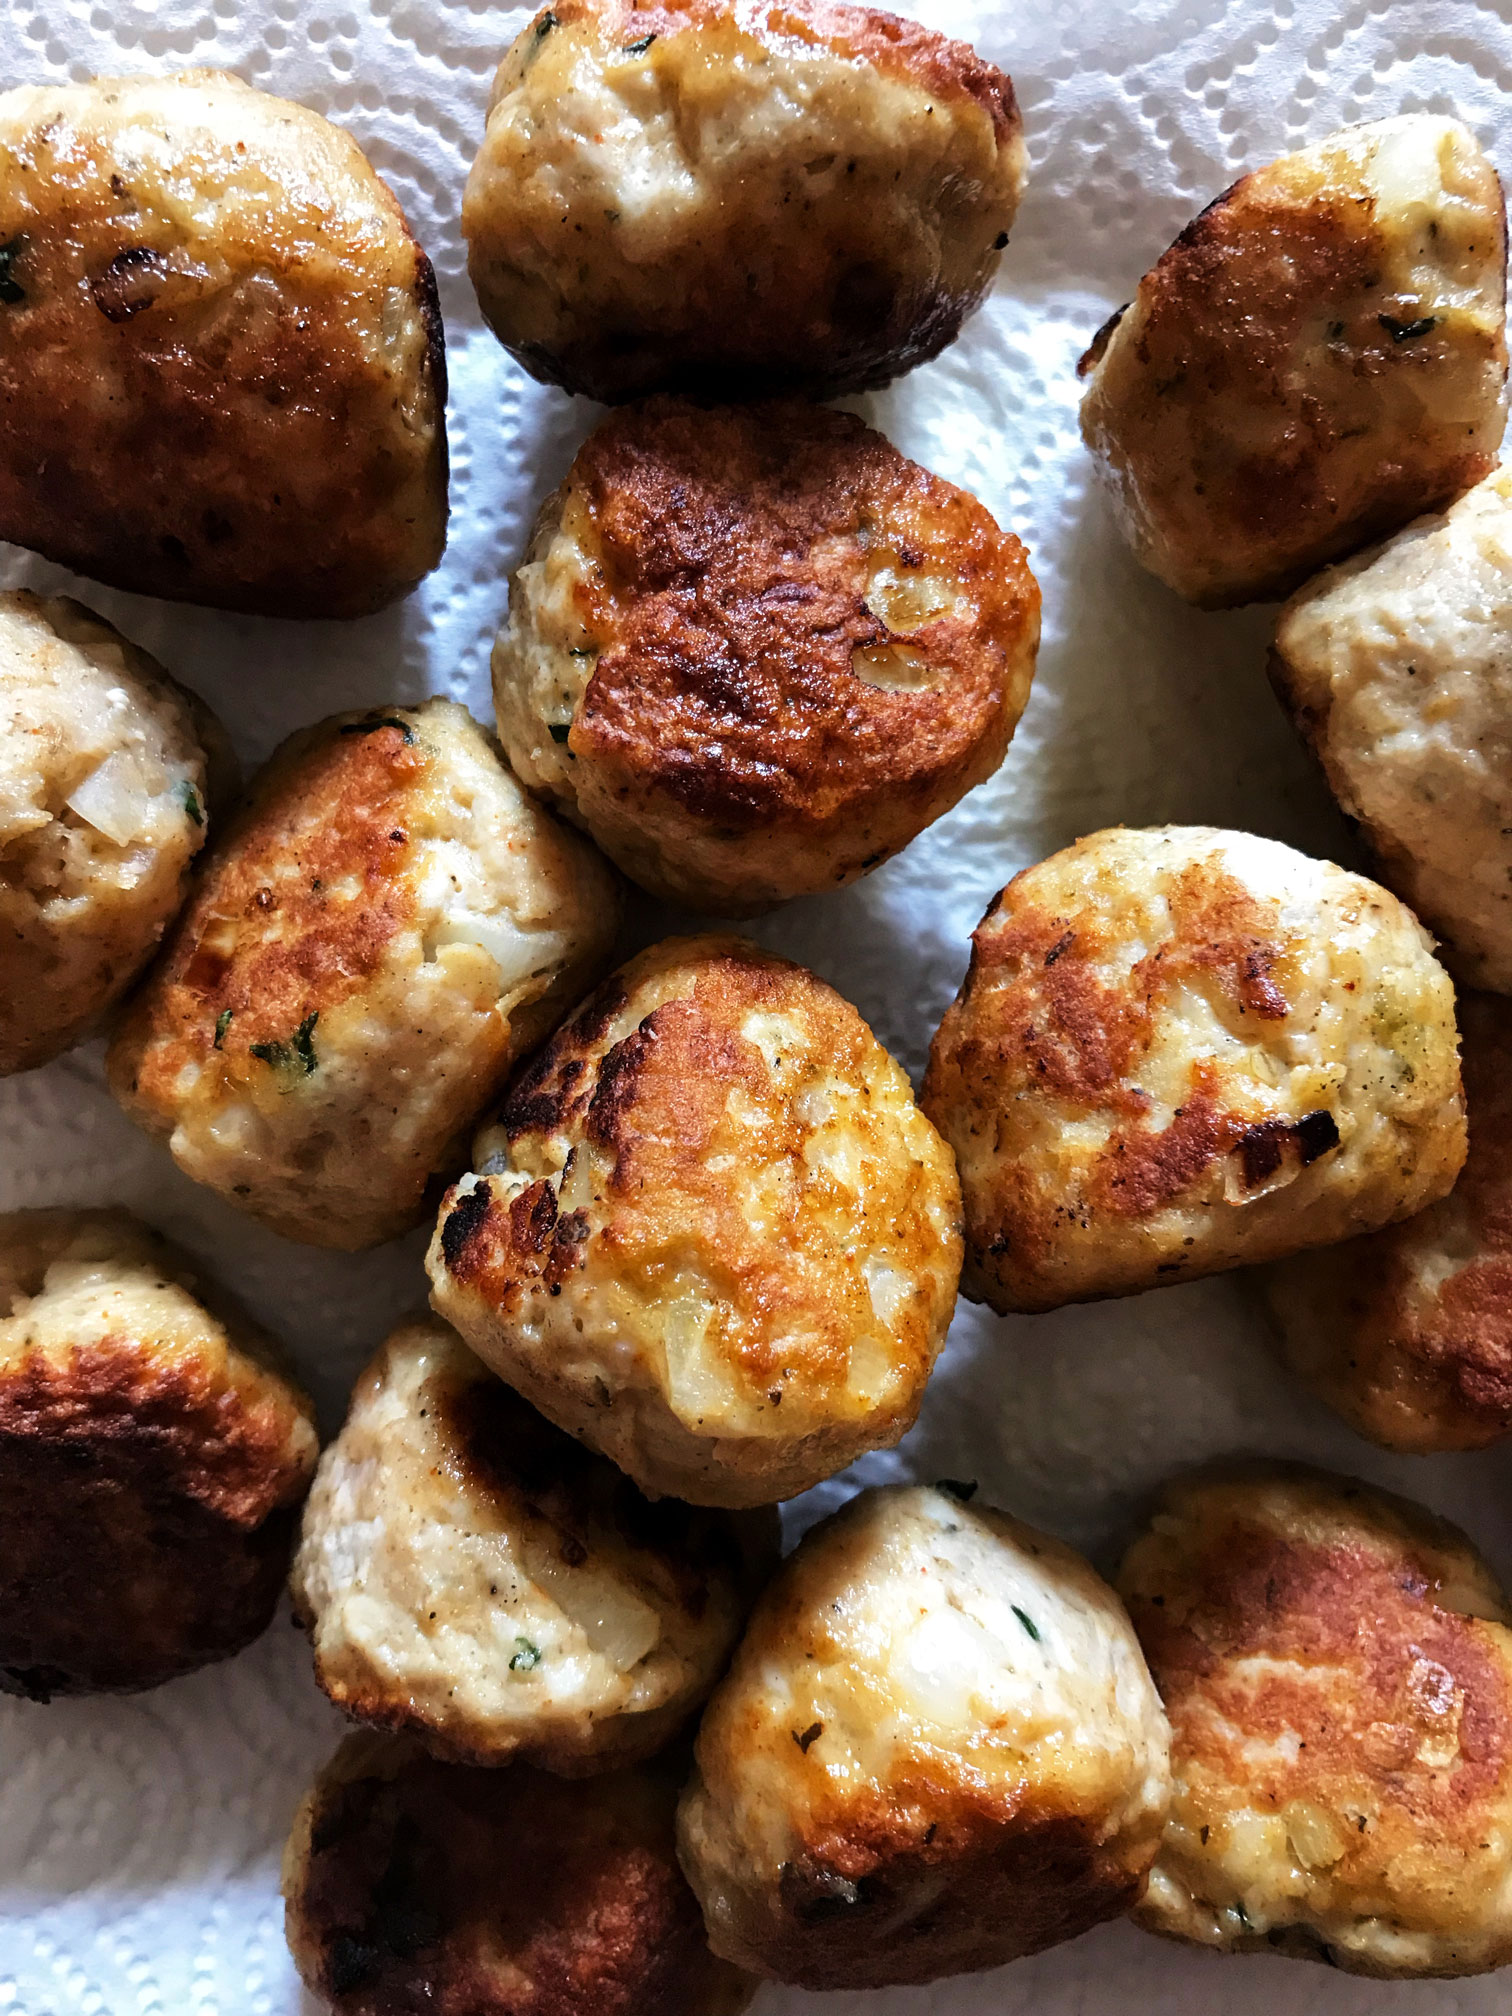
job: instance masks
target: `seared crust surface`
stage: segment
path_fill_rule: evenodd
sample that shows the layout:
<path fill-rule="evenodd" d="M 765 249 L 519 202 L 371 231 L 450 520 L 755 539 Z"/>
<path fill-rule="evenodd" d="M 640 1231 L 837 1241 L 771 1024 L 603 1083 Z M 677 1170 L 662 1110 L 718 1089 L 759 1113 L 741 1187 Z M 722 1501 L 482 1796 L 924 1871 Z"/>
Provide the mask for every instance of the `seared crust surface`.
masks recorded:
<path fill-rule="evenodd" d="M 495 81 L 485 140 L 469 177 L 462 211 L 471 275 L 486 316 L 506 346 L 533 375 L 610 403 L 670 388 L 744 398 L 792 389 L 823 397 L 882 384 L 945 348 L 988 288 L 1016 212 L 1028 164 L 1011 81 L 966 46 L 879 10 L 808 0 L 693 0 L 641 7 L 632 0 L 566 0 L 538 14 L 506 53 Z"/>
<path fill-rule="evenodd" d="M 474 1173 L 447 1194 L 428 1259 L 434 1304 L 488 1362 L 555 1422 L 609 1456 L 648 1490 L 707 1504 L 750 1505 L 795 1495 L 872 1447 L 890 1445 L 910 1426 L 951 1315 L 959 1263 L 959 1195 L 949 1153 L 914 1105 L 906 1079 L 850 1005 L 806 971 L 738 939 L 671 940 L 636 957 L 558 1031 L 510 1088 L 497 1125 L 478 1137 Z"/>
<path fill-rule="evenodd" d="M 338 717 L 291 737 L 256 780 L 246 806 L 212 851 L 163 957 L 127 1013 L 108 1057 L 112 1089 L 135 1120 L 167 1140 L 179 1164 L 291 1238 L 352 1249 L 398 1234 L 422 1216 L 427 1181 L 459 1162 L 467 1127 L 503 1082 L 511 1063 L 598 971 L 615 927 L 615 894 L 603 864 L 521 792 L 488 739 L 460 706 L 434 699 L 420 706 Z"/>
<path fill-rule="evenodd" d="M 122 1212 L 37 1211 L 0 1217 L 0 1486 L 7 1509 L 0 1537 L 0 1689 L 44 1701 L 59 1694 L 145 1688 L 239 1649 L 266 1628 L 290 1558 L 297 1507 L 315 1466 L 316 1440 L 310 1403 L 270 1362 L 267 1342 L 232 1311 L 224 1324 L 198 1303 L 184 1257 Z"/>
<path fill-rule="evenodd" d="M 517 1756 L 573 1776 L 651 1755 L 677 1733 L 711 1688 L 730 1655 L 756 1587 L 777 1556 L 777 1520 L 767 1512 L 740 1519 L 667 1501 L 652 1506 L 614 1467 L 554 1428 L 482 1365 L 445 1324 L 425 1317 L 399 1326 L 359 1380 L 342 1433 L 325 1454 L 306 1509 L 291 1585 L 297 1613 L 313 1637 L 317 1679 L 336 1704 L 357 1720 L 419 1735 L 438 1754 L 463 1762 L 498 1764 Z"/>
<path fill-rule="evenodd" d="M 190 868 L 232 782 L 228 743 L 210 711 L 149 656 L 79 604 L 14 590 L 0 595 L 0 1075 L 35 1067 L 70 1048 L 108 1013 L 146 962 L 187 892 Z"/>
<path fill-rule="evenodd" d="M 283 1879 L 288 1941 L 305 1984 L 340 2016 L 408 2016 L 418 2008 L 465 2016 L 734 2016 L 748 2004 L 754 1984 L 710 1954 L 694 1899 L 677 1869 L 671 1832 L 677 1780 L 666 1763 L 568 1784 L 520 1765 L 496 1772 L 441 1764 L 401 1740 L 357 1736 L 344 1743 L 300 1809 L 285 1853 Z"/>
<path fill-rule="evenodd" d="M 1451 119 L 1413 115 L 1345 130 L 1243 177 L 1195 219 L 1141 282 L 1134 300 L 1105 326 L 1081 363 L 1090 385 L 1082 407 L 1082 432 L 1109 477 L 1123 526 L 1142 562 L 1188 599 L 1211 607 L 1286 594 L 1318 568 L 1451 499 L 1491 469 L 1505 423 L 1505 212 L 1497 174 L 1467 129 Z"/>
<path fill-rule="evenodd" d="M 1166 1724 L 1129 1623 L 1112 1592 L 1072 1550 L 992 1509 L 966 1505 L 942 1489 L 867 1490 L 806 1536 L 769 1588 L 699 1730 L 696 1771 L 679 1808 L 679 1854 L 704 1907 L 714 1949 L 753 1970 L 814 1989 L 878 1988 L 985 1968 L 1046 1947 L 1120 1913 L 1137 1897 L 1158 1845 L 1169 1791 Z"/>
<path fill-rule="evenodd" d="M 434 277 L 395 200 L 348 136 L 308 109 L 258 92 L 226 74 L 205 70 L 57 87 L 22 86 L 0 97 L 0 233 L 8 285 L 0 315 L 0 535 L 121 588 L 275 616 L 356 616 L 402 596 L 440 559 L 446 528 L 445 363 Z"/>
<path fill-rule="evenodd" d="M 1417 1211 L 1450 1188 L 1463 1161 L 1465 1139 L 1451 985 L 1412 914 L 1376 884 L 1257 837 L 1201 827 L 1097 833 L 1019 875 L 998 897 L 974 937 L 971 969 L 933 1044 L 922 1104 L 958 1154 L 967 1214 L 966 1293 L 1001 1310 L 1032 1310 L 1154 1287 L 1347 1236 Z"/>
<path fill-rule="evenodd" d="M 1493 996 L 1461 994 L 1458 1005 L 1469 1134 L 1468 1158 L 1453 1190 L 1424 1211 L 1378 1233 L 1276 1264 L 1265 1283 L 1283 1361 L 1360 1432 L 1387 1446 L 1422 1453 L 1487 1446 L 1512 1432 L 1512 1004 Z"/>
<path fill-rule="evenodd" d="M 657 893 L 733 916 L 851 880 L 895 852 L 998 766 L 1028 695 L 1039 631 L 1039 594 L 1019 540 L 1002 533 L 975 499 L 910 462 L 853 416 L 796 404 L 713 410 L 667 398 L 610 417 L 582 447 L 564 488 L 545 509 L 493 659 L 500 732 L 519 775 L 557 799 L 631 875 Z"/>
<path fill-rule="evenodd" d="M 1383 1978 L 1470 1974 L 1512 1959 L 1512 1622 L 1501 1590 L 1463 1535 L 1415 1506 L 1351 1481 L 1282 1465 L 1254 1464 L 1199 1475 L 1167 1486 L 1151 1530 L 1130 1549 L 1119 1580 L 1172 1723 L 1175 1797 L 1160 1858 L 1137 1918 L 1148 1929 L 1227 1951 L 1276 1951 Z"/>

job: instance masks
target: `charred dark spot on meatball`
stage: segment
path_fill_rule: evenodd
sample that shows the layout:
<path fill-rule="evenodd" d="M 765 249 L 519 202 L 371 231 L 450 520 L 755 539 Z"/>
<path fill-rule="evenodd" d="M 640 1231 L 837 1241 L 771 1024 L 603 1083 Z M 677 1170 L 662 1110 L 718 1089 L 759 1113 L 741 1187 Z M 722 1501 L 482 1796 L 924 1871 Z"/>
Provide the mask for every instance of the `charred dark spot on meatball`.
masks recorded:
<path fill-rule="evenodd" d="M 440 1235 L 443 1256 L 449 1271 L 459 1278 L 466 1278 L 468 1249 L 482 1229 L 492 1207 L 492 1193 L 486 1182 L 480 1182 L 471 1189 L 456 1195 L 442 1222 Z"/>
<path fill-rule="evenodd" d="M 24 303 L 27 297 L 26 292 L 16 275 L 16 268 L 24 253 L 27 241 L 24 236 L 17 236 L 0 245 L 0 304 L 15 306 Z"/>
<path fill-rule="evenodd" d="M 1100 362 L 1113 335 L 1127 313 L 1130 303 L 1125 302 L 1100 326 L 1091 343 L 1078 361 L 1077 368 L 1078 377 L 1087 377 Z"/>
<path fill-rule="evenodd" d="M 102 272 L 92 277 L 89 284 L 91 295 L 99 312 L 113 323 L 124 323 L 153 305 L 160 294 L 167 269 L 161 254 L 149 247 L 138 245 L 122 249 Z"/>

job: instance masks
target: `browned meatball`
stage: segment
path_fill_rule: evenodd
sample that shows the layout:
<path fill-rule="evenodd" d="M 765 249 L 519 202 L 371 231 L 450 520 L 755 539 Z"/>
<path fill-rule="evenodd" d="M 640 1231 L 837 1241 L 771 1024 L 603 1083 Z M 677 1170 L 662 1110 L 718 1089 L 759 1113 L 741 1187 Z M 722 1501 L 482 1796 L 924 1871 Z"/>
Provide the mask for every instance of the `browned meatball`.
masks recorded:
<path fill-rule="evenodd" d="M 424 2009 L 456 2016 L 735 2016 L 750 2000 L 755 1983 L 710 1954 L 697 1904 L 678 1867 L 673 1846 L 673 1816 L 682 1758 L 569 1784 L 519 1764 L 500 1771 L 442 1764 L 401 1739 L 358 1735 L 344 1743 L 301 1807 L 285 1852 L 283 1876 L 288 1941 L 303 1980 L 337 2016 L 407 2016 Z"/>
<path fill-rule="evenodd" d="M 515 770 L 528 785 L 553 797 L 634 879 L 657 894 L 725 915 L 742 915 L 853 880 L 895 853 L 999 766 L 1029 694 L 1039 633 L 1039 592 L 1023 549 L 972 496 L 917 466 L 854 417 L 797 403 L 711 410 L 667 398 L 613 416 L 588 440 L 540 519 L 492 659 L 500 734 Z"/>

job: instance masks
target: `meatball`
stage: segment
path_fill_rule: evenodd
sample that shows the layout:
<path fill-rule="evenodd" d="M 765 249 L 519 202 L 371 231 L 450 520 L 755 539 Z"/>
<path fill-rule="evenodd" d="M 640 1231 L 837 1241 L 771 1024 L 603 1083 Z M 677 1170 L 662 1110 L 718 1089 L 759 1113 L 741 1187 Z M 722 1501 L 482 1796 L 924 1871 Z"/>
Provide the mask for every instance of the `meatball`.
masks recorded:
<path fill-rule="evenodd" d="M 166 1141 L 180 1167 L 286 1236 L 320 1246 L 358 1249 L 399 1234 L 425 1215 L 427 1182 L 460 1163 L 470 1124 L 502 1085 L 512 1063 L 601 970 L 614 934 L 617 897 L 604 864 L 522 793 L 490 741 L 459 705 L 434 699 L 421 705 L 336 717 L 290 738 L 255 781 L 247 805 L 212 850 L 162 959 L 124 1018 L 107 1059 L 112 1088 L 132 1119 Z"/>
<path fill-rule="evenodd" d="M 1362 1434 L 1388 1447 L 1420 1453 L 1479 1448 L 1512 1433 L 1512 1003 L 1483 995 L 1459 997 L 1464 1082 L 1469 1124 L 1469 1153 L 1461 1176 L 1451 1193 L 1405 1221 L 1327 1251 L 1298 1255 L 1273 1265 L 1263 1280 L 1283 1362 Z"/>
<path fill-rule="evenodd" d="M 554 1428 L 485 1368 L 446 1325 L 424 1316 L 399 1326 L 359 1380 L 341 1436 L 325 1453 L 307 1507 L 291 1583 L 296 1612 L 313 1634 L 317 1679 L 336 1704 L 361 1721 L 415 1732 L 439 1754 L 484 1765 L 520 1756 L 573 1775 L 650 1755 L 673 1737 L 710 1691 L 733 1650 L 761 1569 L 776 1562 L 777 1517 L 698 1512 L 669 1500 L 653 1506 L 611 1465 Z"/>
<path fill-rule="evenodd" d="M 1243 177 L 1191 222 L 1098 336 L 1079 366 L 1088 380 L 1081 431 L 1105 475 L 1123 528 L 1140 562 L 1190 601 L 1212 608 L 1287 594 L 1318 569 L 1451 499 L 1491 470 L 1506 420 L 1505 213 L 1498 176 L 1466 127 L 1451 119 L 1418 113 L 1346 129 Z"/>
<path fill-rule="evenodd" d="M 1257 1463 L 1189 1477 L 1167 1486 L 1151 1526 L 1127 1554 L 1119 1581 L 1171 1721 L 1174 1797 L 1158 1861 L 1136 1919 L 1150 1931 L 1223 1951 L 1273 1951 L 1383 1978 L 1467 1975 L 1512 1962 L 1512 1614 L 1489 1569 L 1460 1532 L 1416 1506 L 1348 1479 L 1281 1465 Z"/>
<path fill-rule="evenodd" d="M 967 46 L 885 12 L 823 0 L 555 0 L 516 37 L 495 79 L 484 142 L 467 182 L 462 218 L 471 275 L 486 320 L 533 376 L 610 403 L 658 390 L 700 388 L 741 396 L 791 389 L 822 397 L 878 386 L 944 350 L 990 286 L 1021 196 L 1028 162 L 1011 81 Z"/>
<path fill-rule="evenodd" d="M 646 1490 L 709 1505 L 752 1506 L 795 1495 L 908 1430 L 952 1315 L 960 1264 L 959 1192 L 951 1155 L 915 1106 L 907 1079 L 850 1005 L 803 968 L 737 939 L 710 937 L 655 945 L 611 978 L 531 1061 L 474 1147 L 476 1168 L 446 1195 L 427 1261 L 434 1305 L 490 1365 L 554 1422 L 609 1457 Z"/>
<path fill-rule="evenodd" d="M 361 1735 L 345 1742 L 302 1804 L 285 1853 L 283 1875 L 287 1940 L 303 1981 L 335 2016 L 406 2016 L 417 2009 L 515 2016 L 734 2016 L 748 2005 L 756 1984 L 710 1954 L 694 1898 L 677 1866 L 672 1839 L 677 1780 L 667 1762 L 568 1784 L 520 1764 L 498 1772 L 438 1762 L 404 1739 Z"/>
<path fill-rule="evenodd" d="M 1512 662 L 1505 644 L 1512 621 L 1512 470 L 1498 469 L 1439 517 L 1417 522 L 1384 545 L 1320 576 L 1282 611 L 1271 659 L 1272 684 L 1316 755 L 1343 810 L 1361 824 L 1387 881 L 1447 943 L 1445 959 L 1472 983 L 1512 994 Z"/>
<path fill-rule="evenodd" d="M 911 463 L 853 416 L 795 403 L 710 411 L 670 398 L 614 415 L 582 447 L 565 484 L 544 508 L 492 660 L 500 737 L 522 781 L 556 800 L 640 884 L 667 899 L 734 916 L 850 881 L 892 855 L 999 766 L 1029 693 L 1039 632 L 1039 593 L 1022 547 L 972 497 Z"/>
<path fill-rule="evenodd" d="M 966 1505 L 940 1487 L 867 1490 L 806 1536 L 770 1588 L 699 1730 L 696 1771 L 679 1810 L 679 1854 L 703 1906 L 713 1949 L 750 1970 L 815 1989 L 878 1988 L 989 1967 L 1057 1943 L 1125 1910 L 1139 1894 L 1157 1850 L 1170 1792 L 1167 1724 L 1128 1620 L 1113 1593 L 1075 1552 L 996 1510 Z"/>
<path fill-rule="evenodd" d="M 348 136 L 311 111 L 212 70 L 14 88 L 0 99 L 0 535 L 80 572 L 138 592 L 276 616 L 357 616 L 404 595 L 441 557 L 446 527 L 445 364 L 434 276 L 395 199 Z"/>
<path fill-rule="evenodd" d="M 231 781 L 229 750 L 218 723 L 198 699 L 171 680 L 161 666 L 75 602 L 15 592 L 0 594 L 0 1076 L 40 1065 L 78 1042 L 113 1006 L 151 955 L 186 894 L 190 866 L 205 837 L 208 812 Z"/>
<path fill-rule="evenodd" d="M 1129 1293 L 1341 1240 L 1419 1211 L 1450 1190 L 1464 1160 L 1466 1137 L 1452 987 L 1415 918 L 1389 893 L 1361 877 L 1253 835 L 1193 826 L 1099 832 L 1017 876 L 997 898 L 975 934 L 969 974 L 934 1039 L 922 1105 L 958 1154 L 967 1215 L 966 1295 L 1007 1313 Z"/>
<path fill-rule="evenodd" d="M 0 1215 L 0 1634 L 0 1690 L 44 1701 L 58 1695 L 143 1689 L 238 1651 L 265 1629 L 275 1609 L 292 1550 L 297 1509 L 316 1465 L 317 1443 L 311 1404 L 280 1369 L 268 1339 L 214 1294 L 212 1315 L 184 1256 L 124 1212 L 44 1210 Z"/>

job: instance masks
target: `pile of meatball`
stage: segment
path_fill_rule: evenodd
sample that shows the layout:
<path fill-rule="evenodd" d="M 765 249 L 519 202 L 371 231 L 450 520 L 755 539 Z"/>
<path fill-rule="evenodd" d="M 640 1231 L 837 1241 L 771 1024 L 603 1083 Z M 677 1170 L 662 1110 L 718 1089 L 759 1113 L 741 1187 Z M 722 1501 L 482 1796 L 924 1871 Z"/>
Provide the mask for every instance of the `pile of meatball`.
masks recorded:
<path fill-rule="evenodd" d="M 1083 431 L 1142 564 L 1204 607 L 1282 596 L 1270 676 L 1371 854 L 1378 881 L 1245 832 L 1175 827 L 1097 832 L 1015 876 L 988 906 L 919 1095 L 853 1007 L 812 973 L 720 928 L 635 948 L 623 940 L 622 881 L 722 923 L 866 875 L 998 769 L 1030 693 L 1040 598 L 1023 546 L 978 503 L 822 400 L 880 385 L 946 347 L 994 278 L 1028 162 L 1011 81 L 970 49 L 879 11 L 822 0 L 555 0 L 504 55 L 461 214 L 480 306 L 528 372 L 611 405 L 539 516 L 492 659 L 497 738 L 448 700 L 366 708 L 297 731 L 240 793 L 227 737 L 165 669 L 75 602 L 0 596 L 0 1072 L 31 1070 L 105 1027 L 111 1091 L 189 1176 L 287 1239 L 354 1252 L 430 1223 L 429 1296 L 378 1348 L 328 1448 L 279 1345 L 153 1230 L 118 1210 L 21 1211 L 0 1225 L 0 1687 L 32 1699 L 153 1686 L 249 1643 L 289 1587 L 321 1688 L 357 1726 L 302 1805 L 285 1858 L 288 1940 L 310 1990 L 343 2016 L 433 2008 L 458 2016 L 720 2016 L 765 1978 L 826 1990 L 925 1982 L 1029 1955 L 1116 1915 L 1208 1949 L 1293 1954 L 1379 1977 L 1466 1975 L 1512 1962 L 1512 1610 L 1469 1540 L 1424 1511 L 1348 1479 L 1272 1462 L 1223 1465 L 1171 1481 L 1114 1578 L 952 1481 L 860 1491 L 780 1559 L 776 1508 L 910 1429 L 961 1293 L 1024 1314 L 1252 1267 L 1284 1361 L 1363 1435 L 1401 1451 L 1474 1449 L 1512 1424 L 1512 482 L 1495 464 L 1505 418 L 1505 219 L 1497 174 L 1457 121 L 1418 113 L 1344 131 L 1245 177 L 1190 224 L 1086 353 Z M 445 544 L 444 343 L 431 268 L 374 170 L 324 119 L 214 72 L 0 95 L 0 537 L 130 589 L 267 615 L 357 616 L 409 592 Z"/>

